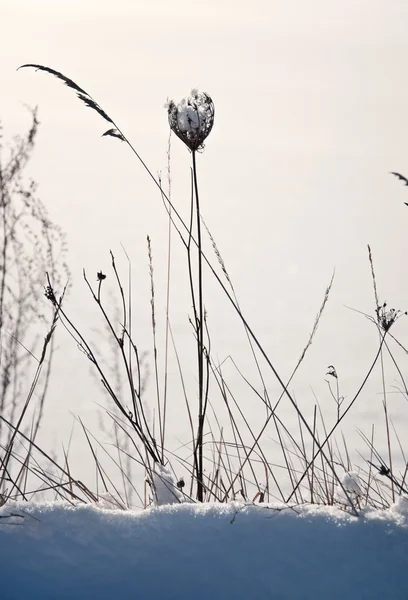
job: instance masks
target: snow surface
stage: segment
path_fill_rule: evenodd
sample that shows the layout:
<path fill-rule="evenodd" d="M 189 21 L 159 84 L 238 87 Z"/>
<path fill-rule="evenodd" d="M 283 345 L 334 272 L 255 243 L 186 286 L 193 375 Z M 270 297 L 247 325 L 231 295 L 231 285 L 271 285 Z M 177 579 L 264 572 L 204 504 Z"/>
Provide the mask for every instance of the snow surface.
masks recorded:
<path fill-rule="evenodd" d="M 94 599 L 102 600 L 153 599 L 235 600 L 290 599 L 408 599 L 408 500 L 400 500 L 388 511 L 364 511 L 358 519 L 333 508 L 297 507 L 295 511 L 287 507 L 279 513 L 270 506 L 173 504 L 136 512 L 103 509 L 88 505 L 73 507 L 68 504 L 47 503 L 9 504 L 0 508 L 0 600 L 42 599 L 63 600 Z"/>

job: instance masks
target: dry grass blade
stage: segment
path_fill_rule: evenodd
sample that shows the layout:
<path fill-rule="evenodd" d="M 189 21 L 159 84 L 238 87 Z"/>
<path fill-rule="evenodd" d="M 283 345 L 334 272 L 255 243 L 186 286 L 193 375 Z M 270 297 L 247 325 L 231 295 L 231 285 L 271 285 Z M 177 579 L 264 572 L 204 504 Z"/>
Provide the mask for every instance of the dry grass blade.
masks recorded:
<path fill-rule="evenodd" d="M 150 300 L 151 310 L 151 316 L 153 340 L 154 363 L 155 375 L 155 381 L 157 405 L 158 411 L 159 431 L 162 450 L 162 464 L 164 464 L 164 426 L 163 422 L 160 395 L 159 375 L 158 368 L 158 355 L 157 344 L 156 321 L 155 298 L 154 274 L 152 248 L 151 241 L 149 236 L 147 236 L 148 255 L 149 263 L 150 287 L 151 296 Z"/>
<path fill-rule="evenodd" d="M 404 176 L 399 173 L 395 172 L 393 172 L 389 173 L 395 176 L 400 180 L 404 182 L 407 187 L 408 185 L 408 179 Z"/>
<path fill-rule="evenodd" d="M 71 79 L 59 72 L 53 69 L 42 65 L 34 64 L 25 64 L 16 69 L 18 70 L 22 68 L 33 68 L 37 71 L 41 71 L 48 72 L 62 81 L 69 87 L 75 90 L 79 99 L 89 107 L 93 109 L 107 121 L 113 124 L 112 119 L 107 114 L 93 99 L 85 90 L 81 88 Z M 103 135 L 113 135 L 112 130 L 108 130 L 111 132 L 107 132 Z M 119 134 L 114 137 L 121 137 L 121 135 Z"/>
<path fill-rule="evenodd" d="M 25 64 L 20 66 L 17 70 L 28 67 L 33 68 L 38 71 L 38 70 L 42 71 L 47 72 L 53 75 L 64 82 L 67 86 L 75 90 L 79 93 L 84 94 L 88 96 L 87 92 L 81 88 L 72 80 L 65 76 L 61 73 L 51 68 L 42 65 L 34 64 L 28 63 L 30 64 Z"/>
<path fill-rule="evenodd" d="M 107 136 L 115 137 L 121 140 L 122 141 L 124 141 L 124 138 L 122 134 L 118 132 L 118 130 L 114 128 L 107 130 L 106 132 L 102 134 L 102 137 Z"/>
<path fill-rule="evenodd" d="M 210 239 L 213 249 L 224 275 L 230 286 L 234 292 L 234 288 L 231 279 L 226 268 L 226 266 L 221 254 L 215 241 L 211 233 L 202 216 L 201 217 L 201 221 L 203 224 Z"/>
<path fill-rule="evenodd" d="M 303 350 L 298 362 L 296 370 L 300 364 L 303 360 L 305 356 L 308 349 L 311 345 L 318 328 L 319 324 L 321 318 L 328 300 L 333 283 L 335 275 L 335 271 L 334 271 L 328 286 L 326 288 L 323 301 L 317 314 L 315 320 L 312 330 L 307 343 Z"/>
<path fill-rule="evenodd" d="M 113 123 L 112 119 L 111 119 L 103 109 L 90 97 L 86 95 L 82 94 L 77 94 L 78 98 L 83 102 L 89 107 L 93 109 L 97 112 L 107 121 L 111 123 Z"/>
<path fill-rule="evenodd" d="M 125 508 L 126 505 L 117 488 L 111 479 L 107 474 L 105 469 L 103 468 L 98 459 L 94 448 L 91 442 L 89 433 L 87 429 L 84 425 L 79 416 L 78 420 L 80 423 L 89 446 L 95 465 L 98 474 L 103 484 L 106 493 L 110 493 L 107 483 L 108 481 L 120 499 L 121 504 L 122 504 L 121 508 Z"/>
<path fill-rule="evenodd" d="M 370 245 L 367 246 L 368 250 L 369 260 L 371 269 L 371 273 L 372 277 L 374 294 L 376 306 L 376 311 L 378 311 L 380 304 L 379 306 L 379 301 L 377 289 L 376 280 L 373 261 L 371 249 Z"/>

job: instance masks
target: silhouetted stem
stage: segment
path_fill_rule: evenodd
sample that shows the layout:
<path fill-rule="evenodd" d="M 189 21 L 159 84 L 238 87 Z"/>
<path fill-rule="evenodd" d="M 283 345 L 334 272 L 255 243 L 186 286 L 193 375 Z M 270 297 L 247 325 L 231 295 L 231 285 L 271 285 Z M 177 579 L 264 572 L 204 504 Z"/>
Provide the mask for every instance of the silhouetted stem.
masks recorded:
<path fill-rule="evenodd" d="M 203 330 L 204 319 L 203 296 L 202 267 L 202 254 L 201 225 L 196 160 L 196 152 L 192 151 L 194 192 L 196 205 L 197 236 L 198 252 L 198 316 L 196 316 L 197 346 L 198 353 L 199 407 L 198 421 L 197 444 L 198 461 L 197 470 L 197 500 L 202 502 L 204 497 L 203 480 L 203 438 L 204 420 L 205 416 L 204 412 L 204 363 Z"/>

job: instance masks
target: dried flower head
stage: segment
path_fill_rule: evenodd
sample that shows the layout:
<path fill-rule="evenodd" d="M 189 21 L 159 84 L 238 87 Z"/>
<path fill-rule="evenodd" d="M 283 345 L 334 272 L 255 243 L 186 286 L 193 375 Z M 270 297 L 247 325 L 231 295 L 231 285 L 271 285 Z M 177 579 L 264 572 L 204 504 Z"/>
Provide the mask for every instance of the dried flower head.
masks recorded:
<path fill-rule="evenodd" d="M 338 378 L 336 370 L 334 366 L 332 365 L 331 365 L 327 367 L 328 369 L 327 373 L 326 374 L 333 377 L 337 379 Z"/>
<path fill-rule="evenodd" d="M 380 326 L 384 331 L 388 331 L 395 322 L 402 316 L 407 314 L 407 312 L 402 312 L 401 310 L 397 310 L 393 308 L 389 309 L 388 310 L 387 303 L 385 303 L 381 306 L 377 307 L 376 311 L 377 315 L 377 321 Z"/>
<path fill-rule="evenodd" d="M 188 97 L 184 98 L 177 104 L 171 99 L 166 105 L 169 123 L 171 129 L 187 146 L 191 151 L 202 150 L 204 147 L 204 141 L 212 130 L 214 119 L 214 105 L 210 96 L 195 89 L 193 89 Z"/>

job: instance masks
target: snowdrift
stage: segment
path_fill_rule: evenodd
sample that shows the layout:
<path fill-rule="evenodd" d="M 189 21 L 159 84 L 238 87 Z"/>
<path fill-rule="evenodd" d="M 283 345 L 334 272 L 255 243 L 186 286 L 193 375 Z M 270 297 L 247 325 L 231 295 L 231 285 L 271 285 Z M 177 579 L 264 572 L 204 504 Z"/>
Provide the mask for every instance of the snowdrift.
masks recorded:
<path fill-rule="evenodd" d="M 365 511 L 357 519 L 331 507 L 287 507 L 276 505 L 244 506 L 240 504 L 220 505 L 196 505 L 190 504 L 156 507 L 145 511 L 131 512 L 103 509 L 88 505 L 73 507 L 68 504 L 46 503 L 22 503 L 4 506 L 0 510 L 0 600 L 75 600 L 95 598 L 99 600 L 158 599 L 162 600 L 267 599 L 408 599 L 408 501 L 402 500 L 388 511 Z"/>

